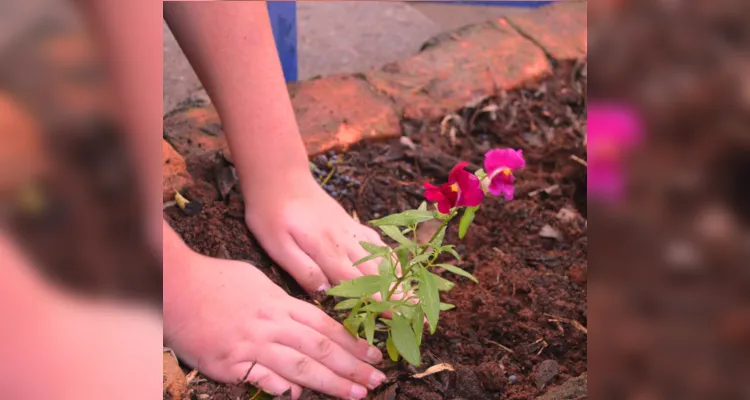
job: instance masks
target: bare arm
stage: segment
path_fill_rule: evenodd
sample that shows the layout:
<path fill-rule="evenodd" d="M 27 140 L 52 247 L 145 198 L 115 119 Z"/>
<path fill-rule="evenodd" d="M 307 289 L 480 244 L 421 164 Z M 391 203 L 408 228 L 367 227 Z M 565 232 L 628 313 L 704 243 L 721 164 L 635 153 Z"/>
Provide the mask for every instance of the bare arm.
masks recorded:
<path fill-rule="evenodd" d="M 308 169 L 306 152 L 300 136 L 280 65 L 265 2 L 173 2 L 164 4 L 164 16 L 219 112 L 245 192 L 252 187 L 268 188 L 291 174 Z"/>

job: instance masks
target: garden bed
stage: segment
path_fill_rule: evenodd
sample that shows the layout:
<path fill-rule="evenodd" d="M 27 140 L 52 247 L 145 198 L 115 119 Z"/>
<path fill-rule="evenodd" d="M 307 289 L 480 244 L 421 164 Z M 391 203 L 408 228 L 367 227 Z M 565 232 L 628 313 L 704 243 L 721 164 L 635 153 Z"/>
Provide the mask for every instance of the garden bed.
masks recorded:
<path fill-rule="evenodd" d="M 370 396 L 374 399 L 530 399 L 544 394 L 549 388 L 586 372 L 587 350 L 586 280 L 587 268 L 585 134 L 586 64 L 567 62 L 555 67 L 552 77 L 477 103 L 442 121 L 403 121 L 404 137 L 386 142 L 357 144 L 345 153 L 315 156 L 317 178 L 323 180 L 336 168 L 324 187 L 350 213 L 365 221 L 419 206 L 424 200 L 422 182 L 443 182 L 457 161 L 468 161 L 472 171 L 482 165 L 484 152 L 495 147 L 523 148 L 528 167 L 517 173 L 516 199 L 507 203 L 497 198 L 485 202 L 465 239 L 457 239 L 457 225 L 449 228 L 446 241 L 455 244 L 463 259 L 459 265 L 480 279 L 478 284 L 453 276 L 445 276 L 458 283 L 453 290 L 442 294 L 442 301 L 456 305 L 456 309 L 442 313 L 436 334 L 425 336 L 423 347 L 423 368 L 444 362 L 456 369 L 418 378 L 411 377 L 418 371 L 403 363 L 379 365 L 389 379 Z M 237 190 L 218 189 L 216 175 L 227 177 L 228 162 L 217 154 L 188 158 L 188 167 L 197 182 L 185 192 L 187 198 L 203 203 L 202 211 L 190 216 L 175 206 L 165 209 L 165 218 L 192 248 L 203 254 L 251 262 L 294 296 L 312 301 L 265 254 L 244 225 L 242 200 Z M 192 395 L 206 394 L 212 399 L 252 399 L 249 390 L 198 378 L 190 383 Z M 323 399 L 328 397 L 308 392 L 302 398 Z M 323 301 L 323 306 L 333 314 L 331 301 Z"/>

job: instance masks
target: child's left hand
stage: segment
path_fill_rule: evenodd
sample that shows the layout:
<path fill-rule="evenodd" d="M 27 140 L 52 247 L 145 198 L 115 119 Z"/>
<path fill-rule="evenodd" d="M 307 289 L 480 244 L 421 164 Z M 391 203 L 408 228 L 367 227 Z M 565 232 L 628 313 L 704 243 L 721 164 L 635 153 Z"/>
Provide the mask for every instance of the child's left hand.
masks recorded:
<path fill-rule="evenodd" d="M 359 242 L 365 241 L 378 245 L 385 245 L 376 231 L 357 222 L 330 196 L 326 193 L 310 175 L 300 173 L 293 183 L 287 182 L 278 190 L 266 187 L 256 191 L 245 191 L 246 210 L 245 215 L 247 225 L 269 255 L 282 267 L 306 290 L 311 293 L 325 290 L 345 280 L 350 280 L 362 275 L 378 274 L 378 260 L 373 260 L 353 267 L 354 262 L 368 255 Z"/>

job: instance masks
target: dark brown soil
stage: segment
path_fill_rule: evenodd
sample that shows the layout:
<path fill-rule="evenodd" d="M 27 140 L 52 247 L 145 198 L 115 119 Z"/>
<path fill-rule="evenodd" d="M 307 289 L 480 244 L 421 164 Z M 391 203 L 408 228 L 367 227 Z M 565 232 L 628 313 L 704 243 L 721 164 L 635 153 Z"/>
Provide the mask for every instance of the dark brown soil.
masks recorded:
<path fill-rule="evenodd" d="M 350 212 L 355 212 L 363 221 L 417 207 L 423 200 L 422 182 L 445 180 L 451 167 L 461 159 L 480 167 L 486 150 L 497 147 L 523 148 L 529 166 L 517 174 L 516 200 L 507 203 L 494 198 L 484 204 L 465 240 L 458 240 L 455 226 L 451 226 L 446 240 L 456 245 L 464 260 L 461 265 L 479 279 L 479 285 L 459 277 L 456 288 L 443 295 L 442 301 L 455 304 L 457 309 L 443 313 L 436 334 L 424 338 L 423 359 L 425 368 L 438 363 L 450 363 L 457 372 L 443 372 L 420 379 L 409 378 L 416 370 L 404 364 L 382 366 L 390 380 L 371 395 L 373 399 L 530 399 L 545 393 L 549 387 L 586 372 L 587 352 L 587 300 L 586 170 L 571 155 L 586 159 L 582 138 L 585 127 L 586 64 L 566 63 L 556 66 L 553 77 L 513 92 L 506 92 L 460 112 L 461 126 L 453 146 L 448 135 L 440 135 L 440 122 L 404 121 L 404 132 L 411 142 L 363 143 L 338 156 L 336 173 L 326 189 Z M 203 211 L 189 217 L 176 207 L 165 209 L 165 217 L 192 248 L 207 255 L 250 261 L 295 296 L 307 298 L 263 252 L 244 224 L 241 200 L 235 189 L 222 201 L 215 183 L 215 171 L 228 165 L 219 156 L 187 161 L 198 182 L 185 196 L 204 203 Z M 249 391 L 203 380 L 191 386 L 192 395 L 207 394 L 213 399 L 250 399 Z M 314 158 L 321 176 L 327 174 L 332 154 Z M 559 239 L 543 237 L 538 233 L 547 224 L 559 233 Z M 481 109 L 490 104 L 498 104 L 497 119 Z M 563 207 L 573 211 L 570 219 L 557 216 Z M 328 397 L 308 392 L 304 399 L 324 399 Z"/>

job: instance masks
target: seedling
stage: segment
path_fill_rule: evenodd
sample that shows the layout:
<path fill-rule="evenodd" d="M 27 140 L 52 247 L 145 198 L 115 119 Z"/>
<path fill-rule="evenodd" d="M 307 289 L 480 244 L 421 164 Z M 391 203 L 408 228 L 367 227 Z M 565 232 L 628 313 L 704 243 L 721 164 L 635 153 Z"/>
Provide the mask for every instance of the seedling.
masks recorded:
<path fill-rule="evenodd" d="M 354 266 L 373 260 L 379 260 L 379 275 L 368 275 L 344 282 L 328 291 L 328 295 L 345 298 L 335 306 L 334 310 L 350 310 L 342 323 L 351 334 L 365 338 L 372 346 L 376 330 L 387 334 L 386 349 L 391 359 L 397 362 L 400 356 L 415 367 L 421 364 L 420 348 L 426 319 L 430 334 L 436 331 L 441 311 L 451 310 L 455 306 L 440 302 L 440 292 L 452 290 L 454 283 L 432 272 L 440 268 L 478 283 L 474 276 L 457 266 L 438 261 L 444 253 L 461 260 L 453 245 L 444 243 L 447 227 L 454 218 L 461 214 L 458 231 L 459 240 L 464 238 L 486 193 L 512 200 L 514 195 L 514 170 L 526 166 L 521 150 L 495 149 L 485 155 L 484 169 L 471 173 L 465 170 L 466 162 L 459 163 L 450 172 L 448 182 L 438 187 L 425 182 L 425 199 L 436 204 L 437 211 L 427 210 L 427 202 L 423 202 L 418 209 L 406 211 L 369 222 L 398 243 L 398 247 L 380 246 L 367 242 L 359 242 L 369 255 L 357 261 Z M 440 226 L 426 243 L 416 241 L 419 225 L 431 220 L 440 220 Z M 388 312 L 391 318 L 379 317 Z"/>

